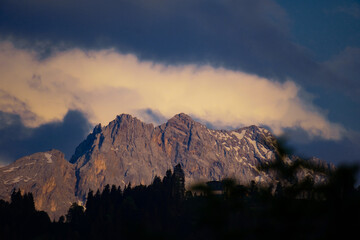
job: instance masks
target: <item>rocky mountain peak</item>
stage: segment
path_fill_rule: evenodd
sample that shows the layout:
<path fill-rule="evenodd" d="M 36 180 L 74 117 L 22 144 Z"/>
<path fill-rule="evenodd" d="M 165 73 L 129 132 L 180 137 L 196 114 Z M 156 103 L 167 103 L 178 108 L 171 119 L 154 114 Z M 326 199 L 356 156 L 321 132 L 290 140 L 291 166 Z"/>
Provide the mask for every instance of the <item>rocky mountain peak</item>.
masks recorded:
<path fill-rule="evenodd" d="M 84 141 L 80 143 L 71 159 L 70 163 L 65 160 L 63 153 L 57 150 L 53 150 L 24 157 L 9 166 L 0 169 L 0 198 L 10 197 L 11 189 L 16 187 L 33 192 L 38 209 L 45 210 L 53 216 L 65 213 L 71 203 L 76 200 L 85 201 L 88 191 L 101 189 L 107 184 L 124 187 L 130 183 L 134 185 L 151 183 L 155 176 L 164 176 L 168 170 L 179 164 L 184 171 L 187 188 L 196 182 L 203 181 L 220 180 L 228 177 L 236 179 L 240 184 L 248 184 L 252 181 L 262 184 L 269 184 L 274 182 L 276 176 L 267 172 L 259 170 L 257 166 L 274 160 L 276 155 L 276 140 L 269 130 L 254 125 L 233 130 L 213 130 L 200 123 L 195 121 L 188 115 L 181 113 L 171 118 L 168 122 L 156 127 L 151 124 L 147 124 L 128 114 L 120 114 L 106 126 L 97 125 Z M 325 166 L 320 160 L 315 161 Z"/>
<path fill-rule="evenodd" d="M 165 125 L 168 129 L 168 127 L 172 127 L 176 129 L 180 130 L 184 132 L 188 132 L 193 126 L 196 126 L 201 125 L 201 124 L 193 120 L 189 115 L 182 113 L 178 114 L 177 114 L 170 119 L 169 119 Z"/>
<path fill-rule="evenodd" d="M 154 128 L 152 124 L 147 124 L 143 122 L 137 118 L 132 116 L 133 115 L 125 114 L 120 114 L 112 121 L 106 126 L 102 129 L 103 133 L 110 131 L 111 132 L 111 136 L 114 137 L 115 135 L 113 134 L 117 134 L 119 130 L 130 130 L 128 131 L 138 130 L 142 128 Z"/>
<path fill-rule="evenodd" d="M 85 197 L 89 189 L 100 189 L 106 184 L 126 185 L 130 182 L 134 184 L 150 184 L 155 175 L 162 176 L 168 170 L 180 163 L 184 170 L 188 184 L 202 180 L 218 180 L 225 177 L 234 177 L 245 183 L 255 180 L 264 182 L 270 181 L 271 177 L 257 170 L 256 163 L 264 161 L 270 161 L 274 156 L 274 149 L 271 144 L 273 139 L 272 134 L 264 128 L 253 126 L 238 129 L 233 131 L 208 129 L 205 125 L 195 121 L 187 114 L 181 113 L 176 115 L 163 124 L 154 128 L 152 124 L 147 124 L 127 114 L 122 114 L 100 130 L 95 129 L 77 149 L 72 161 L 76 166 L 78 176 L 77 189 L 77 196 Z"/>
<path fill-rule="evenodd" d="M 10 169 L 15 169 L 20 168 L 24 169 L 27 168 L 22 166 L 26 165 L 24 166 L 30 166 L 35 164 L 38 165 L 42 165 L 53 164 L 58 165 L 56 164 L 61 164 L 63 160 L 67 162 L 64 157 L 64 153 L 56 149 L 51 149 L 51 150 L 44 152 L 35 153 L 29 156 L 23 157 L 17 160 L 13 163 L 5 167 L 4 167 L 0 169 L 4 169 L 10 167 Z M 3 170 L 6 172 L 11 172 L 13 171 L 9 171 Z"/>
<path fill-rule="evenodd" d="M 94 127 L 93 132 L 89 134 L 85 140 L 79 144 L 70 160 L 70 163 L 75 163 L 78 158 L 83 155 L 92 151 L 94 143 L 98 136 L 99 135 L 101 134 L 102 130 L 101 124 L 99 124 Z"/>
<path fill-rule="evenodd" d="M 132 116 L 133 115 L 123 113 L 119 115 L 118 114 L 114 121 L 118 122 L 119 123 L 131 122 L 136 121 L 140 121 L 137 118 Z"/>
<path fill-rule="evenodd" d="M 184 113 L 181 113 L 177 114 L 170 119 L 169 120 L 168 122 L 176 121 L 180 121 L 184 123 L 191 122 L 195 122 L 190 116 Z"/>
<path fill-rule="evenodd" d="M 74 166 L 64 158 L 64 154 L 60 151 L 55 149 L 51 150 L 46 152 L 40 152 L 27 156 L 21 158 L 9 165 L 0 169 L 0 198 L 8 200 L 13 189 L 19 189 L 23 192 L 30 192 L 34 195 L 35 205 L 38 210 L 45 210 L 53 220 L 66 212 L 72 202 L 76 201 L 74 191 L 76 179 Z"/>
<path fill-rule="evenodd" d="M 92 133 L 95 134 L 97 134 L 101 132 L 102 128 L 101 123 L 100 123 L 98 124 L 94 127 L 94 128 Z"/>

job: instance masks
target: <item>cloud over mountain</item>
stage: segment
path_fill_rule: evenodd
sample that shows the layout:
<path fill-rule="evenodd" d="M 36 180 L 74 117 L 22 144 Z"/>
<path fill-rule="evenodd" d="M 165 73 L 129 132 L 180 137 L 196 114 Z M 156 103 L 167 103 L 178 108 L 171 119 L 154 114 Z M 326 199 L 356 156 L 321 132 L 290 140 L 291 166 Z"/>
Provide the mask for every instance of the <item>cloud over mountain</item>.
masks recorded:
<path fill-rule="evenodd" d="M 80 111 L 69 110 L 62 120 L 52 121 L 41 125 L 37 127 L 29 127 L 24 125 L 20 115 L 17 114 L 0 111 L 0 166 L 5 165 L 19 158 L 36 152 L 49 150 L 54 148 L 59 149 L 65 153 L 66 156 L 69 160 L 74 151 L 74 150 L 77 145 L 89 132 L 91 126 L 84 115 Z"/>
<path fill-rule="evenodd" d="M 157 122 L 170 117 L 179 112 L 186 112 L 199 119 L 205 119 L 215 127 L 237 127 L 254 124 L 268 126 L 276 133 L 281 133 L 284 128 L 298 128 L 306 131 L 309 136 L 316 136 L 326 139 L 340 139 L 344 131 L 343 127 L 327 120 L 326 115 L 301 94 L 303 90 L 291 80 L 281 82 L 238 71 L 212 67 L 208 65 L 165 65 L 147 61 L 141 61 L 134 55 L 117 53 L 114 49 L 86 51 L 77 48 L 64 51 L 59 51 L 45 59 L 39 60 L 35 51 L 15 48 L 10 42 L 3 41 L 0 45 L 0 70 L 2 77 L 0 88 L 8 96 L 21 102 L 26 103 L 27 109 L 37 116 L 36 120 L 28 120 L 22 112 L 14 112 L 21 115 L 23 121 L 27 124 L 40 124 L 63 118 L 69 109 L 78 109 L 87 114 L 92 123 L 100 122 L 106 124 L 117 114 L 124 112 L 133 114 L 145 119 L 151 117 Z"/>

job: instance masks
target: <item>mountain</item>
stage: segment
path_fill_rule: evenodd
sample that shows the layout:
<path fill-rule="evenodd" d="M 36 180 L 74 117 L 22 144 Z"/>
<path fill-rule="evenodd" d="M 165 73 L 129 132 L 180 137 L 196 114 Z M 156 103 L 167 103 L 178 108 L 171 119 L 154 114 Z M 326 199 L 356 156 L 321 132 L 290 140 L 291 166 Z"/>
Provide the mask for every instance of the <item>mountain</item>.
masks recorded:
<path fill-rule="evenodd" d="M 130 182 L 134 185 L 141 184 L 150 184 L 156 175 L 163 176 L 167 169 L 171 169 L 180 162 L 185 174 L 187 186 L 197 181 L 219 180 L 225 177 L 233 177 L 245 184 L 252 180 L 265 182 L 271 181 L 271 177 L 264 172 L 260 172 L 256 167 L 257 163 L 273 160 L 275 150 L 273 144 L 275 139 L 271 133 L 264 128 L 253 126 L 238 129 L 233 131 L 217 130 L 211 130 L 204 125 L 195 121 L 186 114 L 181 113 L 173 117 L 166 123 L 156 127 L 151 124 L 145 124 L 138 119 L 126 114 L 119 115 L 105 127 L 96 126 L 93 132 L 77 148 L 71 162 L 75 164 L 78 181 L 76 186 L 77 196 L 84 197 L 89 189 L 95 190 L 103 187 L 107 184 L 126 185 Z"/>
<path fill-rule="evenodd" d="M 235 178 L 240 184 L 248 184 L 252 181 L 267 184 L 274 183 L 276 176 L 266 171 L 260 171 L 256 166 L 274 161 L 276 149 L 276 139 L 267 129 L 255 126 L 246 127 L 231 131 L 210 129 L 185 114 L 181 113 L 176 115 L 160 126 L 155 127 L 151 124 L 147 124 L 127 114 L 122 114 L 118 116 L 106 126 L 97 125 L 84 141 L 77 147 L 74 154 L 69 162 L 64 159 L 64 155 L 59 150 L 53 150 L 24 157 L 7 166 L 0 169 L 0 198 L 9 199 L 12 189 L 19 188 L 23 191 L 33 193 L 37 209 L 47 211 L 52 218 L 65 214 L 72 202 L 85 201 L 88 191 L 101 189 L 107 184 L 121 185 L 122 189 L 126 185 L 150 184 L 156 176 L 164 176 L 168 170 L 179 164 L 184 171 L 187 187 L 196 182 L 203 181 L 220 180 L 227 177 Z M 309 175 L 316 176 L 310 171 L 303 171 L 297 175 L 301 178 Z M 325 162 L 314 159 L 315 163 L 320 166 Z M 322 181 L 322 176 L 316 175 L 318 181 Z"/>
<path fill-rule="evenodd" d="M 15 189 L 21 189 L 22 192 L 31 192 L 33 195 L 36 209 L 46 211 L 52 219 L 59 216 L 59 213 L 65 214 L 71 204 L 76 201 L 75 193 L 75 185 L 76 183 L 75 170 L 74 166 L 65 159 L 63 153 L 57 150 L 51 150 L 51 151 L 33 154 L 29 156 L 22 157 L 13 163 L 5 167 L 0 168 L 0 199 L 10 200 L 11 192 Z"/>

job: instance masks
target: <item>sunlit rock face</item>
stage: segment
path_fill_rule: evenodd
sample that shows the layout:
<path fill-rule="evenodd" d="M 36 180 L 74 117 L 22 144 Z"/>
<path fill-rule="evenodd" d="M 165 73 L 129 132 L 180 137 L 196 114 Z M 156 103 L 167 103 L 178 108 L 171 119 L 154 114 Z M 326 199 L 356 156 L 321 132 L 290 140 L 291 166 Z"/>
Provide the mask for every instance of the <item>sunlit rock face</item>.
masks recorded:
<path fill-rule="evenodd" d="M 76 184 L 75 170 L 74 166 L 64 159 L 64 154 L 57 150 L 50 150 L 52 151 L 36 153 L 19 159 L 13 163 L 5 167 L 0 168 L 0 198 L 2 199 L 9 200 L 13 189 L 20 189 L 22 193 L 29 192 L 33 194 L 36 209 L 46 211 L 49 215 L 51 219 L 56 219 L 60 216 L 66 213 L 72 202 L 76 202 L 75 191 L 75 182 Z"/>
<path fill-rule="evenodd" d="M 177 114 L 166 123 L 156 127 L 151 124 L 146 124 L 129 115 L 121 114 L 106 127 L 97 126 L 84 142 L 80 144 L 71 160 L 75 164 L 78 178 L 77 187 L 77 196 L 81 197 L 85 196 L 89 189 L 95 190 L 103 187 L 107 184 L 126 185 L 131 182 L 132 185 L 151 183 L 155 175 L 164 176 L 167 169 L 171 169 L 180 162 L 185 174 L 187 186 L 198 181 L 220 180 L 226 177 L 236 178 L 241 184 L 246 184 L 253 180 L 259 182 L 268 182 L 272 180 L 271 176 L 256 169 L 258 163 L 272 160 L 274 156 L 274 148 L 273 144 L 274 138 L 270 132 L 264 128 L 253 126 L 247 127 L 232 131 L 218 130 L 212 130 L 195 121 L 185 114 Z"/>
<path fill-rule="evenodd" d="M 79 145 L 71 161 L 75 163 L 78 178 L 77 189 L 77 195 L 82 196 L 90 189 L 95 190 L 101 188 L 107 184 L 114 184 L 122 186 L 130 182 L 133 184 L 149 184 L 155 175 L 161 176 L 165 174 L 166 170 L 171 168 L 170 161 L 169 164 L 156 141 L 152 141 L 152 137 L 154 133 L 154 128 L 152 124 L 143 124 L 140 120 L 124 114 L 119 116 L 107 126 L 100 129 L 100 125 L 96 127 L 93 133 L 88 136 L 87 140 Z"/>
<path fill-rule="evenodd" d="M 46 211 L 52 219 L 65 215 L 72 202 L 84 202 L 89 190 L 100 190 L 107 184 L 124 187 L 130 183 L 134 186 L 141 184 L 147 185 L 151 183 L 156 175 L 161 177 L 165 175 L 166 171 L 180 164 L 185 173 L 186 187 L 201 181 L 221 180 L 228 177 L 236 179 L 238 183 L 246 185 L 253 181 L 266 185 L 272 184 L 276 185 L 278 179 L 273 171 L 259 171 L 258 167 L 274 160 L 276 151 L 276 141 L 273 135 L 265 128 L 254 126 L 246 127 L 231 131 L 209 129 L 204 125 L 195 121 L 185 114 L 178 114 L 160 126 L 155 127 L 151 124 L 147 124 L 127 114 L 123 114 L 118 116 L 106 126 L 97 125 L 92 132 L 76 149 L 74 154 L 69 162 L 64 159 L 64 154 L 57 150 L 33 154 L 19 159 L 8 166 L 0 168 L 0 199 L 9 200 L 13 189 L 20 189 L 24 192 L 33 192 L 36 209 Z M 302 170 L 297 173 L 298 180 L 310 175 L 319 183 L 327 179 L 322 175 L 316 175 L 312 170 Z M 325 162 L 315 158 L 311 160 L 318 165 L 328 168 L 334 167 Z M 291 164 L 293 160 L 287 157 L 286 161 Z"/>

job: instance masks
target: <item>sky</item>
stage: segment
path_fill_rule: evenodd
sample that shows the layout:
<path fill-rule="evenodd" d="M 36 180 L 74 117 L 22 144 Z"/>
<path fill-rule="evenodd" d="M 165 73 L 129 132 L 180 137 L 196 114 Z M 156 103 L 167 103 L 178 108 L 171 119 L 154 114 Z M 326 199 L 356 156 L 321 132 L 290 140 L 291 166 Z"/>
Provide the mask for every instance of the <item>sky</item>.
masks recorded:
<path fill-rule="evenodd" d="M 96 124 L 106 125 L 120 113 L 128 113 L 146 122 L 161 124 L 174 115 L 183 112 L 214 129 L 233 129 L 250 125 L 266 126 L 276 135 L 286 137 L 296 154 L 307 157 L 314 156 L 337 164 L 360 163 L 360 58 L 360 0 L 319 0 L 315 1 L 259 0 L 102 0 L 53 1 L 49 0 L 0 0 L 0 165 L 6 165 L 25 155 L 54 148 L 64 151 L 66 159 L 70 159 L 76 148 Z"/>

